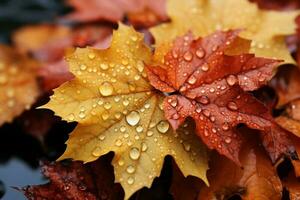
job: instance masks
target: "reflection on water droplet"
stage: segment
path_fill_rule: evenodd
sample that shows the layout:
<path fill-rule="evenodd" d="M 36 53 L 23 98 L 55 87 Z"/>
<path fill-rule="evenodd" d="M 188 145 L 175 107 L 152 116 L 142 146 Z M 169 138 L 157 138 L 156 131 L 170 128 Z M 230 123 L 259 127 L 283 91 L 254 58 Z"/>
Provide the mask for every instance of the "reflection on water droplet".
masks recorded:
<path fill-rule="evenodd" d="M 184 54 L 183 58 L 184 56 L 184 60 L 188 61 L 188 62 L 192 60 L 193 56 L 194 55 L 190 52 L 188 51 Z"/>
<path fill-rule="evenodd" d="M 127 181 L 128 184 L 131 185 L 134 183 L 134 178 L 133 177 L 129 177 Z"/>
<path fill-rule="evenodd" d="M 99 147 L 97 147 L 93 150 L 92 155 L 96 157 L 102 156 L 101 155 L 101 148 Z"/>
<path fill-rule="evenodd" d="M 131 165 L 129 165 L 126 169 L 127 173 L 131 174 L 135 172 L 135 167 Z"/>
<path fill-rule="evenodd" d="M 150 137 L 155 133 L 152 131 L 147 131 L 147 136 Z"/>
<path fill-rule="evenodd" d="M 132 148 L 131 149 L 129 155 L 132 160 L 138 160 L 140 156 L 140 152 L 138 148 L 134 147 Z"/>
<path fill-rule="evenodd" d="M 104 96 L 108 96 L 112 95 L 114 89 L 113 88 L 112 84 L 108 82 L 107 83 L 106 81 L 102 83 L 99 89 L 100 93 L 102 93 L 100 94 Z"/>
<path fill-rule="evenodd" d="M 144 153 L 148 148 L 147 144 L 143 142 L 141 145 L 141 149 Z"/>
<path fill-rule="evenodd" d="M 195 76 L 192 75 L 188 80 L 188 83 L 191 84 L 195 84 L 197 80 L 195 77 Z"/>
<path fill-rule="evenodd" d="M 235 83 L 236 85 L 237 80 L 236 76 L 232 75 L 229 75 L 226 79 L 226 83 L 227 81 L 228 85 L 233 86 Z"/>
<path fill-rule="evenodd" d="M 137 111 L 133 111 L 131 112 L 126 116 L 126 120 L 129 125 L 134 126 L 138 124 L 140 120 L 140 116 L 138 112 Z"/>
<path fill-rule="evenodd" d="M 75 118 L 74 113 L 73 115 L 72 113 L 68 115 L 68 120 L 73 121 Z"/>
<path fill-rule="evenodd" d="M 89 55 L 88 53 L 88 56 L 90 59 L 94 59 L 95 58 L 95 54 L 94 53 L 90 53 Z"/>
<path fill-rule="evenodd" d="M 101 65 L 100 63 L 100 68 L 103 70 L 107 70 L 109 67 L 107 64 L 103 63 Z"/>
<path fill-rule="evenodd" d="M 232 101 L 228 103 L 227 106 L 230 110 L 237 110 L 238 108 L 236 103 Z"/>
<path fill-rule="evenodd" d="M 204 50 L 200 47 L 196 52 L 196 56 L 199 58 L 203 58 L 205 54 Z"/>
<path fill-rule="evenodd" d="M 161 133 L 165 133 L 169 130 L 169 126 L 170 126 L 168 122 L 164 120 L 160 121 L 156 126 L 157 130 Z"/>

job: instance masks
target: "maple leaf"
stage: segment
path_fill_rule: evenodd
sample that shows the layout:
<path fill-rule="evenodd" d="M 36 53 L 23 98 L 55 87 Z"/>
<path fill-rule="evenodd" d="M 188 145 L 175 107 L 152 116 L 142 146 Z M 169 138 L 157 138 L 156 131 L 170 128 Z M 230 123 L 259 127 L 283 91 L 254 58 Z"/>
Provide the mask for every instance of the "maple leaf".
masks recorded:
<path fill-rule="evenodd" d="M 121 0 L 113 0 L 109 1 L 101 0 L 92 0 L 87 4 L 80 0 L 71 0 L 67 1 L 69 5 L 75 8 L 75 10 L 64 18 L 81 22 L 85 22 L 103 20 L 107 20 L 113 22 L 117 22 L 122 20 L 127 13 L 128 20 L 134 25 L 149 27 L 167 19 L 165 11 L 165 0 L 158 0 L 154 1 L 146 0 L 135 0 L 131 1 Z"/>
<path fill-rule="evenodd" d="M 122 199 L 124 195 L 122 189 L 119 184 L 114 184 L 113 169 L 109 163 L 111 160 L 111 156 L 106 156 L 95 161 L 85 165 L 81 162 L 77 161 L 66 163 L 50 163 L 44 164 L 42 170 L 44 175 L 51 181 L 45 185 L 29 186 L 22 189 L 22 190 L 27 198 L 32 200 L 39 199 L 64 200 L 80 200 L 84 199 L 88 200 L 105 199 Z"/>
<path fill-rule="evenodd" d="M 0 116 L 0 126 L 6 122 L 10 122 L 17 116 L 21 114 L 24 110 L 29 109 L 36 99 L 39 94 L 39 90 L 36 79 L 36 74 L 35 74 L 37 63 L 25 56 L 18 53 L 13 49 L 6 46 L 0 45 L 0 89 L 1 93 L 0 98 L 0 113 L 2 113 Z"/>
<path fill-rule="evenodd" d="M 294 21 L 295 17 L 299 14 L 299 11 L 282 12 L 270 11 L 266 11 L 258 9 L 257 5 L 246 0 L 188 0 L 184 1 L 178 0 L 169 0 L 167 3 L 167 11 L 171 19 L 171 23 L 166 23 L 150 29 L 151 32 L 154 36 L 157 48 L 162 45 L 169 46 L 172 40 L 190 30 L 197 36 L 206 36 L 218 30 L 241 29 L 245 29 L 240 35 L 244 38 L 252 40 L 250 52 L 262 57 L 282 59 L 287 63 L 294 63 L 294 62 L 285 44 L 285 36 L 295 33 L 296 25 Z M 164 51 L 168 51 L 167 47 Z"/>
<path fill-rule="evenodd" d="M 281 200 L 282 185 L 274 167 L 265 152 L 263 148 L 259 145 L 259 141 L 252 135 L 248 135 L 244 138 L 243 147 L 241 151 L 240 158 L 243 168 L 242 169 L 227 159 L 216 154 L 213 155 L 210 164 L 210 169 L 208 172 L 208 178 L 210 183 L 210 187 L 204 186 L 200 189 L 198 200 L 204 199 L 208 200 L 219 199 L 227 199 L 234 195 L 239 195 L 244 200 L 262 199 L 271 200 Z M 250 130 L 240 130 L 247 134 L 251 133 Z"/>
<path fill-rule="evenodd" d="M 230 31 L 224 32 L 220 31 L 204 38 L 194 39 L 191 33 L 185 35 L 176 39 L 171 50 L 165 56 L 163 65 L 153 66 L 147 66 L 147 71 L 150 82 L 155 88 L 163 92 L 170 93 L 176 93 L 165 98 L 164 103 L 164 109 L 166 117 L 175 130 L 187 117 L 191 116 L 195 120 L 196 124 L 197 133 L 208 147 L 217 151 L 239 164 L 238 157 L 241 141 L 240 135 L 236 132 L 235 127 L 239 124 L 245 124 L 251 128 L 260 130 L 262 134 L 263 143 L 265 147 L 269 152 L 273 162 L 282 154 L 291 150 L 289 139 L 287 137 L 287 132 L 279 127 L 274 121 L 267 108 L 247 91 L 255 90 L 265 83 L 271 77 L 273 69 L 278 65 L 279 61 L 270 59 L 256 57 L 252 54 L 243 54 L 232 56 L 226 55 L 226 51 L 231 53 L 237 43 L 246 43 L 247 41 L 238 37 L 239 31 Z M 242 48 L 238 51 L 242 52 L 248 50 Z"/>
<path fill-rule="evenodd" d="M 204 147 L 198 140 L 193 131 L 194 125 L 190 123 L 185 123 L 182 128 L 175 132 L 171 129 L 169 123 L 165 120 L 162 107 L 163 95 L 157 93 L 147 80 L 143 62 L 150 62 L 151 50 L 144 44 L 142 35 L 130 28 L 120 24 L 118 30 L 113 33 L 111 46 L 105 50 L 100 50 L 89 48 L 82 49 L 78 48 L 73 54 L 67 57 L 70 70 L 76 77 L 54 90 L 54 94 L 51 98 L 50 102 L 42 107 L 50 109 L 67 121 L 77 121 L 78 124 L 67 142 L 67 149 L 60 159 L 69 158 L 90 162 L 111 151 L 116 152 L 112 163 L 115 170 L 116 181 L 121 183 L 125 191 L 125 198 L 129 198 L 133 193 L 144 186 L 149 187 L 152 183 L 153 179 L 160 174 L 165 155 L 172 155 L 185 176 L 192 175 L 200 178 L 206 181 L 205 174 L 207 168 L 206 151 Z"/>

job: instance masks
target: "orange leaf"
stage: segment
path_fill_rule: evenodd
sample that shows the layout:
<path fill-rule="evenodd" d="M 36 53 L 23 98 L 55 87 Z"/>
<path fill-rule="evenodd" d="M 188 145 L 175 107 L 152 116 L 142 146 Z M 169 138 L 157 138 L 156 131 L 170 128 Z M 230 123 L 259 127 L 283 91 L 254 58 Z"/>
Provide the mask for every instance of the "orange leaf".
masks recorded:
<path fill-rule="evenodd" d="M 239 164 L 238 155 L 241 143 L 241 138 L 234 128 L 239 124 L 245 124 L 249 127 L 255 129 L 260 130 L 264 146 L 265 146 L 274 162 L 279 156 L 292 150 L 286 131 L 279 127 L 274 121 L 267 108 L 247 91 L 252 91 L 264 85 L 268 79 L 272 76 L 273 69 L 278 65 L 279 61 L 275 60 L 255 57 L 254 55 L 245 53 L 249 48 L 240 49 L 234 53 L 240 52 L 239 55 L 228 55 L 235 46 L 237 38 L 241 44 L 249 42 L 238 38 L 239 31 L 229 31 L 225 32 L 217 32 L 205 38 L 194 39 L 191 33 L 185 35 L 176 39 L 171 50 L 164 56 L 164 64 L 159 66 L 148 66 L 147 71 L 150 82 L 155 88 L 163 92 L 177 92 L 176 94 L 166 97 L 164 101 L 164 106 L 165 116 L 175 130 L 189 116 L 195 119 L 196 125 L 197 133 L 210 149 L 214 149 Z"/>
<path fill-rule="evenodd" d="M 15 49 L 1 45 L 0 46 L 0 89 L 1 93 L 0 98 L 0 126 L 6 122 L 11 122 L 14 118 L 22 113 L 25 109 L 29 109 L 36 99 L 39 94 L 38 86 L 36 80 L 36 74 L 35 74 L 37 63 L 25 56 L 18 54 Z"/>
<path fill-rule="evenodd" d="M 232 162 L 225 158 L 215 154 L 211 162 L 211 168 L 208 172 L 208 176 L 210 184 L 210 187 L 205 186 L 201 189 L 198 198 L 200 200 L 204 199 L 208 200 L 219 199 L 226 199 L 234 195 L 238 195 L 242 197 L 243 200 L 280 200 L 282 188 L 281 182 L 271 162 L 263 149 L 258 145 L 258 141 L 256 140 L 250 135 L 251 137 L 248 136 L 246 140 L 244 140 L 243 147 L 241 150 L 240 157 L 243 169 L 237 166 Z"/>

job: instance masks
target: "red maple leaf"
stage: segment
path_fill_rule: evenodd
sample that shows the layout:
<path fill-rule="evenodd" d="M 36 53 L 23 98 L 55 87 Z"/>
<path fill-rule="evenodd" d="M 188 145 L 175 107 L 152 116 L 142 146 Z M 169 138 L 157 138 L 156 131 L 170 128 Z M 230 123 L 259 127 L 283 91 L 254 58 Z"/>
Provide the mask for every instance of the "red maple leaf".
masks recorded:
<path fill-rule="evenodd" d="M 246 48 L 241 49 L 242 44 L 250 42 L 238 37 L 240 31 L 236 30 L 235 31 L 217 32 L 205 38 L 194 39 L 193 35 L 189 33 L 182 37 L 176 39 L 171 50 L 164 56 L 164 64 L 156 66 L 147 66 L 147 71 L 150 82 L 156 89 L 166 93 L 172 93 L 164 99 L 164 109 L 166 117 L 175 130 L 187 117 L 191 117 L 195 120 L 197 133 L 209 148 L 214 149 L 239 164 L 238 156 L 241 143 L 241 135 L 237 133 L 236 126 L 240 124 L 244 124 L 253 129 L 260 130 L 264 146 L 268 151 L 273 162 L 281 155 L 290 151 L 293 149 L 287 135 L 288 132 L 278 126 L 274 121 L 268 109 L 249 92 L 263 86 L 272 75 L 273 69 L 281 62 L 277 60 L 256 57 L 252 54 L 244 53 Z M 241 55 L 232 55 L 233 52 L 239 54 Z"/>
<path fill-rule="evenodd" d="M 87 164 L 77 161 L 73 161 L 69 163 L 48 163 L 43 166 L 43 172 L 46 177 L 49 178 L 50 182 L 44 185 L 30 186 L 21 189 L 27 198 L 33 200 L 40 199 L 63 200 L 80 200 L 84 199 L 88 200 L 105 199 L 121 199 L 125 196 L 120 184 L 114 183 L 113 169 L 110 164 L 111 156 L 105 156 L 95 161 Z"/>

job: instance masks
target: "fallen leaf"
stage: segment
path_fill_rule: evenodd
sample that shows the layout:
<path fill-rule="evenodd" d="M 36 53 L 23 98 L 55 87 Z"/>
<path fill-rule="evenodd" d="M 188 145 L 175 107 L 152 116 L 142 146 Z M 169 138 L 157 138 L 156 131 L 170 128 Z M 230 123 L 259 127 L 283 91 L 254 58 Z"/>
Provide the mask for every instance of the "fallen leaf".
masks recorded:
<path fill-rule="evenodd" d="M 66 2 L 76 10 L 64 17 L 68 19 L 81 22 L 85 22 L 105 20 L 113 22 L 117 22 L 122 20 L 126 14 L 130 22 L 134 25 L 147 27 L 155 25 L 163 21 L 167 20 L 165 8 L 165 0 L 157 0 L 153 1 L 147 0 L 134 0 L 130 1 L 122 0 L 112 0 L 108 1 L 102 0 L 93 0 L 88 3 L 84 2 L 80 0 L 69 0 Z"/>
<path fill-rule="evenodd" d="M 90 162 L 111 151 L 116 152 L 112 163 L 115 170 L 116 181 L 121 183 L 125 191 L 125 198 L 128 199 L 134 192 L 143 187 L 150 187 L 154 178 L 159 176 L 165 156 L 169 155 L 173 156 L 180 169 L 185 176 L 192 175 L 206 181 L 207 158 L 205 148 L 199 141 L 193 131 L 194 125 L 186 122 L 176 133 L 172 130 L 164 117 L 162 106 L 163 96 L 157 93 L 147 80 L 143 62 L 150 62 L 151 50 L 144 44 L 142 35 L 134 31 L 133 29 L 120 24 L 118 30 L 114 32 L 111 45 L 108 49 L 100 50 L 89 48 L 83 49 L 77 48 L 75 52 L 67 58 L 71 72 L 75 75 L 74 79 L 62 85 L 55 90 L 50 102 L 42 107 L 51 109 L 65 121 L 77 121 L 78 124 L 67 142 L 67 149 L 60 159 L 69 158 Z"/>
<path fill-rule="evenodd" d="M 70 48 L 77 47 L 94 46 L 101 49 L 109 47 L 110 42 L 111 28 L 103 26 L 80 26 L 79 28 L 72 30 L 68 27 L 56 25 L 38 25 L 34 26 L 28 26 L 20 29 L 14 33 L 13 40 L 16 47 L 24 52 L 32 54 L 34 58 L 40 61 L 41 66 L 38 70 L 38 75 L 41 80 L 42 90 L 49 91 L 57 87 L 63 83 L 73 78 L 73 76 L 68 69 L 67 64 L 63 58 Z"/>
<path fill-rule="evenodd" d="M 165 55 L 164 64 L 156 66 L 147 66 L 147 71 L 150 82 L 155 88 L 163 92 L 172 93 L 164 99 L 164 109 L 166 117 L 175 130 L 189 115 L 195 120 L 196 124 L 197 133 L 210 149 L 215 149 L 220 153 L 226 156 L 238 164 L 238 156 L 241 143 L 240 135 L 236 131 L 237 124 L 245 124 L 249 127 L 255 129 L 260 130 L 264 146 L 268 150 L 273 162 L 282 154 L 292 151 L 286 131 L 279 127 L 274 121 L 269 111 L 266 107 L 247 91 L 252 91 L 264 85 L 271 76 L 274 69 L 280 61 L 269 59 L 256 57 L 252 54 L 243 53 L 239 55 L 231 56 L 225 54 L 236 47 L 237 41 L 240 43 L 244 40 L 238 37 L 239 31 L 230 31 L 224 32 L 220 31 L 203 38 L 194 39 L 193 35 L 190 33 L 176 39 L 171 50 Z M 239 50 L 246 52 L 247 48 Z"/>
<path fill-rule="evenodd" d="M 286 180 L 285 179 L 283 183 L 284 185 L 287 189 L 289 192 L 289 194 L 290 200 L 299 200 L 300 198 L 300 181 L 295 177 L 293 173 L 290 173 Z"/>
<path fill-rule="evenodd" d="M 277 94 L 279 99 L 277 105 L 277 107 L 281 107 L 290 102 L 299 98 L 300 98 L 300 82 L 299 78 L 300 74 L 298 67 L 292 65 L 288 65 L 288 66 L 284 65 L 284 66 L 278 68 L 278 70 L 276 74 L 270 82 L 270 86 L 275 90 Z"/>
<path fill-rule="evenodd" d="M 19 29 L 12 35 L 12 39 L 14 43 L 17 48 L 24 52 L 34 52 L 38 50 L 47 44 L 53 42 L 60 41 L 60 45 L 65 45 L 65 38 L 69 37 L 72 33 L 70 28 L 65 26 L 53 25 L 44 24 L 42 25 L 36 25 L 26 26 Z M 56 51 L 52 53 L 56 54 Z"/>
<path fill-rule="evenodd" d="M 294 113 L 296 113 L 296 117 L 299 117 L 299 106 L 300 100 L 295 101 L 298 106 L 296 107 L 294 107 L 294 102 L 291 102 L 291 103 L 290 107 L 286 109 L 285 113 L 280 116 L 276 118 L 276 122 L 281 126 L 292 133 L 296 136 L 292 140 L 293 145 L 298 155 L 298 158 L 296 159 L 292 157 L 291 160 L 292 163 L 294 167 L 295 175 L 298 177 L 300 177 L 300 162 L 299 158 L 300 152 L 300 119 L 293 116 L 295 116 Z"/>
<path fill-rule="evenodd" d="M 1 93 L 0 98 L 0 126 L 6 122 L 10 122 L 17 116 L 21 114 L 24 110 L 29 109 L 36 99 L 39 94 L 39 90 L 36 79 L 36 69 L 37 63 L 27 57 L 16 52 L 16 50 L 12 48 L 6 46 L 0 45 L 0 89 Z"/>
<path fill-rule="evenodd" d="M 110 166 L 111 157 L 105 156 L 93 162 L 86 164 L 78 161 L 74 161 L 69 163 L 50 163 L 43 165 L 43 174 L 51 181 L 45 185 L 29 186 L 22 189 L 26 197 L 30 200 L 44 199 L 59 200 L 80 200 L 84 199 L 89 200 L 103 199 L 118 200 L 123 198 L 124 194 L 120 185 L 114 183 L 113 169 L 111 165 Z"/>
<path fill-rule="evenodd" d="M 300 7 L 300 2 L 297 0 L 251 0 L 249 1 L 257 3 L 260 8 L 264 9 L 281 10 L 290 10 L 299 9 Z"/>
<path fill-rule="evenodd" d="M 250 52 L 262 57 L 282 59 L 287 63 L 294 63 L 294 62 L 285 44 L 285 36 L 290 35 L 295 33 L 296 25 L 294 21 L 295 17 L 299 14 L 299 11 L 282 12 L 259 10 L 257 5 L 246 0 L 188 0 L 184 1 L 180 0 L 169 0 L 167 3 L 167 12 L 171 19 L 171 23 L 165 23 L 151 29 L 150 30 L 154 36 L 157 48 L 162 45 L 170 46 L 172 40 L 190 30 L 197 36 L 204 37 L 218 30 L 239 29 L 245 30 L 240 34 L 244 38 L 252 40 Z M 171 48 L 165 48 L 166 52 Z"/>
<path fill-rule="evenodd" d="M 210 187 L 204 186 L 200 190 L 198 198 L 200 200 L 204 199 L 208 200 L 212 200 L 216 199 L 223 200 L 227 199 L 232 196 L 236 195 L 240 196 L 243 200 L 281 200 L 282 185 L 276 171 L 264 150 L 259 144 L 259 141 L 251 134 L 246 137 L 243 143 L 243 148 L 241 149 L 240 158 L 243 168 L 239 167 L 229 160 L 216 154 L 212 158 L 210 165 L 210 169 L 208 172 L 208 178 L 210 183 Z"/>

